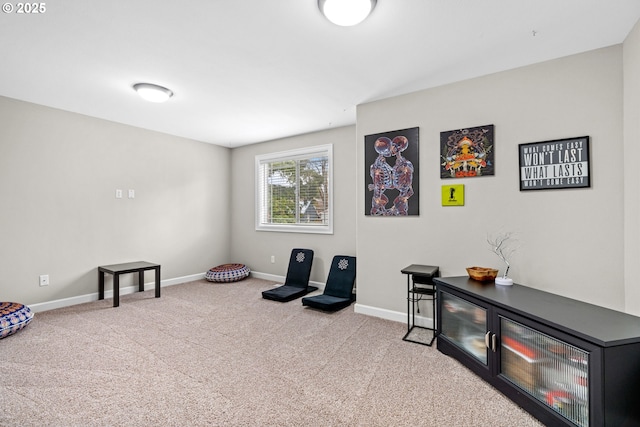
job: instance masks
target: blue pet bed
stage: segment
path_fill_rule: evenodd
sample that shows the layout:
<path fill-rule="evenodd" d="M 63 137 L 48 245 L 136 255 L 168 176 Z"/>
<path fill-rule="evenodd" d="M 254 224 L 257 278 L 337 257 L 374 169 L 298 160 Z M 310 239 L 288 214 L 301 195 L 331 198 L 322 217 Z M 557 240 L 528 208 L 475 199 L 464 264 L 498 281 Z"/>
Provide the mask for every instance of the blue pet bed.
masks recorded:
<path fill-rule="evenodd" d="M 19 303 L 11 302 L 0 302 L 0 339 L 4 338 L 17 332 L 26 326 L 32 319 L 34 314 L 29 307 Z"/>

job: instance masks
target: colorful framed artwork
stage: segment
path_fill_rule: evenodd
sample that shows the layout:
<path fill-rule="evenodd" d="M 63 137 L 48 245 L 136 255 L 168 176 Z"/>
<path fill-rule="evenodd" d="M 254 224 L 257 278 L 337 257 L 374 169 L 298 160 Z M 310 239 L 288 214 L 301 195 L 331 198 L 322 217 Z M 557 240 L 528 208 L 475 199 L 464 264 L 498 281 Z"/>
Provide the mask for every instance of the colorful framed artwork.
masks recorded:
<path fill-rule="evenodd" d="M 419 215 L 419 127 L 369 135 L 365 136 L 365 215 L 378 216 L 404 216 Z"/>
<path fill-rule="evenodd" d="M 464 206 L 464 184 L 456 184 L 454 185 L 442 185 L 442 206 Z"/>
<path fill-rule="evenodd" d="M 522 144 L 519 145 L 520 191 L 554 189 L 582 188 L 591 186 L 590 172 L 589 136 Z"/>
<path fill-rule="evenodd" d="M 494 175 L 494 125 L 486 125 L 477 127 L 441 132 L 440 137 L 441 161 L 440 175 L 442 179 L 455 178 L 467 178 Z"/>

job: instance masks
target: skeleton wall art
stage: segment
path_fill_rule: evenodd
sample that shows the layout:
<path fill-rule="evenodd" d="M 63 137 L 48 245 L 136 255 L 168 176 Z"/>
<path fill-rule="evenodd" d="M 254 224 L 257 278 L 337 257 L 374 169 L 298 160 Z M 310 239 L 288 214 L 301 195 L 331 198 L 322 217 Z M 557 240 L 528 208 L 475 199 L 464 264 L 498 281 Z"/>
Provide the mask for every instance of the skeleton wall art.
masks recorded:
<path fill-rule="evenodd" d="M 494 175 L 494 157 L 493 153 L 494 137 L 494 125 L 487 125 L 478 127 L 442 132 L 440 135 L 441 153 L 440 172 L 441 178 L 466 178 L 490 175 Z"/>
<path fill-rule="evenodd" d="M 365 215 L 382 216 L 398 216 L 419 215 L 419 149 L 419 127 L 365 136 L 365 181 L 366 185 L 365 198 Z"/>

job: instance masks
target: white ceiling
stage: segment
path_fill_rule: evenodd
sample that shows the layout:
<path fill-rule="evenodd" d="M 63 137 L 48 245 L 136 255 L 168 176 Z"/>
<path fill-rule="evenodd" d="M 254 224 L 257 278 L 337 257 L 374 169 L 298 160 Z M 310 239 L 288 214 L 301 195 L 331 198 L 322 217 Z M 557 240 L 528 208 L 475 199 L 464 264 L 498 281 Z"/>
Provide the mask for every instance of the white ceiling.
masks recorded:
<path fill-rule="evenodd" d="M 320 15 L 316 0 L 58 0 L 46 2 L 46 11 L 38 15 L 0 13 L 0 95 L 228 147 L 233 147 L 355 123 L 355 105 L 367 102 L 620 43 L 640 18 L 640 0 L 379 0 L 371 16 L 357 27 L 336 27 Z M 164 104 L 151 104 L 140 99 L 130 86 L 138 82 L 156 83 L 172 89 L 176 95 Z"/>

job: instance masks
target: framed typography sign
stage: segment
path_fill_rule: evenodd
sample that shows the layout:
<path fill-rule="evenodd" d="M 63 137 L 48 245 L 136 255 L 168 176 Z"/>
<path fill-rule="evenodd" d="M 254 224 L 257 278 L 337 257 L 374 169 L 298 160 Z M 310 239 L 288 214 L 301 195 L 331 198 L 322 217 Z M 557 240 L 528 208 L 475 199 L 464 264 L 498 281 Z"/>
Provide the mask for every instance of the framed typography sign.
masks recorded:
<path fill-rule="evenodd" d="M 590 187 L 590 167 L 589 136 L 523 144 L 519 145 L 520 191 L 533 190 L 579 188 Z"/>

